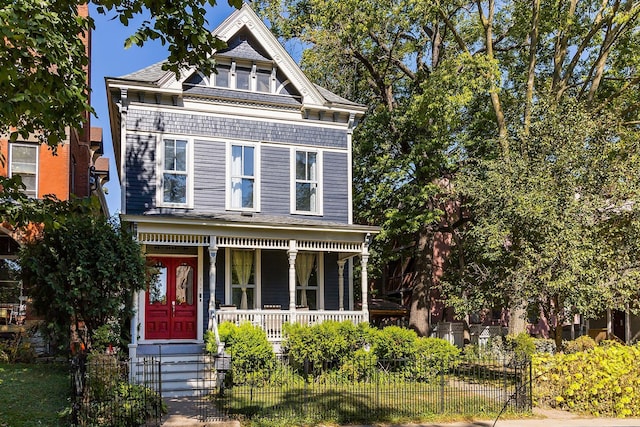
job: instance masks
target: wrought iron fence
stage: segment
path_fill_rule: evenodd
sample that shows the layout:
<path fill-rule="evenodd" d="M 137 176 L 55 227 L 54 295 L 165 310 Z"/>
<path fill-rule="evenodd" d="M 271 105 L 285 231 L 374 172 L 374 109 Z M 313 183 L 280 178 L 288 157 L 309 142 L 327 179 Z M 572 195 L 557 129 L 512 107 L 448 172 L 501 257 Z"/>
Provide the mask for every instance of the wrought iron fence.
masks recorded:
<path fill-rule="evenodd" d="M 72 360 L 71 369 L 72 408 L 71 421 L 73 426 L 84 427 L 122 427 L 159 426 L 162 414 L 166 407 L 162 400 L 161 385 L 160 362 L 152 358 L 144 359 L 134 362 L 130 360 L 120 361 L 114 355 L 77 356 Z"/>
<path fill-rule="evenodd" d="M 363 357 L 338 364 L 325 364 L 319 367 L 306 362 L 298 366 L 281 356 L 274 365 L 268 369 L 245 371 L 236 367 L 230 358 L 217 358 L 217 390 L 210 400 L 203 400 L 205 407 L 200 413 L 206 418 L 208 413 L 224 414 L 237 417 L 286 418 L 305 418 L 299 421 L 311 424 L 328 420 L 339 423 L 392 421 L 399 419 L 417 419 L 436 414 L 496 415 L 506 410 L 513 412 L 529 412 L 532 406 L 531 381 L 531 365 L 529 360 L 518 360 L 512 357 L 501 359 L 471 358 L 448 360 L 425 358 L 421 359 L 379 360 L 374 357 Z"/>

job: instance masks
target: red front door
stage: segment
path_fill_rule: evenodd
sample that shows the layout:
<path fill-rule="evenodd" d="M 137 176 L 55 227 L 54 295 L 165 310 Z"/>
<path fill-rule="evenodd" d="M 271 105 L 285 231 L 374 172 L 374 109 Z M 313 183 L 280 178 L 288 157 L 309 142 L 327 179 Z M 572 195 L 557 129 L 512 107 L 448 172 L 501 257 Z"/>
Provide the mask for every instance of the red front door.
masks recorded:
<path fill-rule="evenodd" d="M 195 283 L 196 273 L 196 258 L 180 258 L 158 257 L 151 259 L 156 269 L 154 279 L 146 294 L 145 315 L 145 339 L 196 339 L 197 308 Z"/>

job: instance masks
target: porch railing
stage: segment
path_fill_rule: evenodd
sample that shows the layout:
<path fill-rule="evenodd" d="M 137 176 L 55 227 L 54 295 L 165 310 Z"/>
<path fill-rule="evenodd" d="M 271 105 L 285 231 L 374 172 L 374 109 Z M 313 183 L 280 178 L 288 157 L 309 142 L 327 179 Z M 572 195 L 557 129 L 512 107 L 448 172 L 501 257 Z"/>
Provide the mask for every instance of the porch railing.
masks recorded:
<path fill-rule="evenodd" d="M 361 311 L 340 311 L 318 310 L 245 310 L 234 309 L 230 310 L 217 310 L 215 314 L 218 325 L 223 322 L 228 321 L 238 324 L 245 322 L 249 322 L 262 328 L 266 332 L 268 340 L 277 342 L 282 340 L 282 326 L 286 323 L 293 323 L 295 322 L 306 325 L 313 325 L 328 321 L 350 321 L 355 324 L 362 323 L 368 321 L 366 313 Z"/>

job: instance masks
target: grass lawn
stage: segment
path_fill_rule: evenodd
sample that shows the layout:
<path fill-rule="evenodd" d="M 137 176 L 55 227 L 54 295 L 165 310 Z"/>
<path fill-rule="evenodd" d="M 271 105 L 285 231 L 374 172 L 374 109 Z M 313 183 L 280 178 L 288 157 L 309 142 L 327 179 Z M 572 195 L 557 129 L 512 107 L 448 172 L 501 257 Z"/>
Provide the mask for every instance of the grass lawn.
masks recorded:
<path fill-rule="evenodd" d="M 61 364 L 0 364 L 0 427 L 19 427 L 48 426 L 52 427 L 65 426 L 67 423 L 59 419 L 57 414 L 69 405 L 68 399 L 70 390 L 69 369 L 67 365 Z"/>

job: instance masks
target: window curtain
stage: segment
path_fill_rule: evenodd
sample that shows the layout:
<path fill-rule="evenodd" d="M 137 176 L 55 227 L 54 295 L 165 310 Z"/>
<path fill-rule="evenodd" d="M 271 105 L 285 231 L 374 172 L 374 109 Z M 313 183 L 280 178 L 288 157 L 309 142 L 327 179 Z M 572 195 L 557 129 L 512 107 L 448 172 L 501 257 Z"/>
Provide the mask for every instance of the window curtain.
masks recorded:
<path fill-rule="evenodd" d="M 307 302 L 306 289 L 308 285 L 309 279 L 313 270 L 315 262 L 315 253 L 299 252 L 296 257 L 296 273 L 298 281 L 301 287 L 301 298 L 300 305 L 307 306 Z"/>
<path fill-rule="evenodd" d="M 232 146 L 231 169 L 231 203 L 234 208 L 241 207 L 242 205 L 242 178 L 238 178 L 242 176 L 242 147 L 234 145 Z"/>
<path fill-rule="evenodd" d="M 240 309 L 248 309 L 247 298 L 247 286 L 251 277 L 254 254 L 252 251 L 233 251 L 232 260 L 233 258 L 233 268 L 238 278 L 242 293 Z"/>

